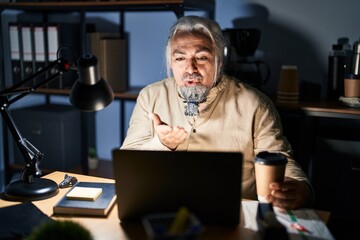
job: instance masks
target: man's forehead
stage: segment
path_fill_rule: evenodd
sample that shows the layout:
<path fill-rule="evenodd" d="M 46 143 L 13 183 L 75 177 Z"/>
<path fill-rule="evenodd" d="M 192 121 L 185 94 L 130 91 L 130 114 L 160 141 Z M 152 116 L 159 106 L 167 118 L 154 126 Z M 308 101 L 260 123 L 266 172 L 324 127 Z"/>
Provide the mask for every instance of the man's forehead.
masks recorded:
<path fill-rule="evenodd" d="M 172 40 L 171 43 L 173 49 L 173 53 L 183 50 L 190 49 L 195 49 L 198 51 L 196 52 L 201 51 L 213 52 L 214 47 L 212 42 L 210 38 L 206 35 L 202 33 L 197 33 L 199 32 L 191 33 L 183 32 L 175 35 Z"/>

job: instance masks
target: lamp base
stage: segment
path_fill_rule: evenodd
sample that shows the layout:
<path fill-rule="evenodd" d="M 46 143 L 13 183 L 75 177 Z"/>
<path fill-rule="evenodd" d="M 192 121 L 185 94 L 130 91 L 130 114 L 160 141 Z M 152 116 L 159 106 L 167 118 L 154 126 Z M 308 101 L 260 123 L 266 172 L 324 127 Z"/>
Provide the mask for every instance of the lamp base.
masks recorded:
<path fill-rule="evenodd" d="M 6 188 L 4 193 L 6 200 L 19 201 L 29 201 L 45 199 L 54 196 L 58 193 L 58 185 L 53 181 L 48 179 L 40 178 L 34 178 L 32 183 L 27 183 L 21 180 L 18 180 L 10 183 Z"/>

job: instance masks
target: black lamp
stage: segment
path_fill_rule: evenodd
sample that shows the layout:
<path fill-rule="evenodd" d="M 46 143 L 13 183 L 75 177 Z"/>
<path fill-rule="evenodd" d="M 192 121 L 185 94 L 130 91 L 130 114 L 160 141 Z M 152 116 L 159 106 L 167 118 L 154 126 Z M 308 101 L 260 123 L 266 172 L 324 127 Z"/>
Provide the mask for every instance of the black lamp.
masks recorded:
<path fill-rule="evenodd" d="M 70 97 L 70 103 L 81 111 L 97 111 L 102 109 L 111 103 L 114 97 L 112 89 L 106 81 L 100 77 L 98 69 L 96 57 L 90 54 L 84 54 L 78 61 L 78 66 L 73 66 L 66 59 L 59 58 L 31 76 L 8 88 L 0 92 L 0 111 L 25 161 L 25 168 L 19 180 L 14 181 L 6 186 L 4 194 L 6 199 L 20 201 L 27 201 L 45 199 L 53 196 L 58 193 L 58 184 L 51 180 L 37 177 L 41 175 L 41 171 L 38 165 L 43 158 L 43 154 L 38 150 L 26 139 L 22 137 L 13 120 L 9 113 L 8 108 L 11 104 L 15 102 L 49 82 L 58 78 L 65 72 L 72 70 L 78 70 L 79 78 L 74 84 L 71 90 Z M 24 85 L 53 68 L 57 70 L 53 75 L 32 87 L 24 87 Z"/>

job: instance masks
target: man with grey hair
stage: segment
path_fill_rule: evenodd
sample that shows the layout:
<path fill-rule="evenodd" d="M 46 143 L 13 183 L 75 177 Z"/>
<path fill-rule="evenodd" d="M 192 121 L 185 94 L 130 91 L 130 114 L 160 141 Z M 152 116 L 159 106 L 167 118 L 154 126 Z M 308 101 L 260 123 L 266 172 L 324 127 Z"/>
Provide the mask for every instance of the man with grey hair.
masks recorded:
<path fill-rule="evenodd" d="M 179 19 L 171 28 L 166 48 L 166 59 L 168 74 L 168 78 L 145 87 L 140 93 L 130 121 L 128 132 L 121 149 L 130 149 L 178 151 L 215 151 L 242 152 L 244 157 L 242 191 L 242 198 L 256 199 L 256 193 L 254 167 L 253 159 L 260 152 L 265 151 L 281 153 L 287 156 L 288 162 L 286 169 L 284 182 L 274 182 L 269 186 L 272 191 L 266 200 L 281 208 L 292 209 L 308 205 L 312 196 L 312 188 L 306 176 L 292 156 L 291 147 L 282 133 L 282 128 L 279 116 L 271 101 L 263 94 L 252 87 L 222 73 L 224 48 L 226 43 L 219 25 L 215 22 L 207 18 L 195 16 L 186 16 Z"/>

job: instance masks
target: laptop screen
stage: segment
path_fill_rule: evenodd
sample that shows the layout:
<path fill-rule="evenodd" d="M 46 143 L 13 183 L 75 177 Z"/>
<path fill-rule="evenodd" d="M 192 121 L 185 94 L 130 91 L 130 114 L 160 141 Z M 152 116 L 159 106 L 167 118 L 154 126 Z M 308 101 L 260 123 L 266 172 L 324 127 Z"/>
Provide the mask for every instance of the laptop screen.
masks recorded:
<path fill-rule="evenodd" d="M 239 223 L 241 200 L 242 154 L 238 152 L 226 152 L 154 151 L 126 150 L 114 149 L 113 154 L 113 168 L 116 187 L 119 219 L 123 222 L 130 221 L 139 221 L 146 215 L 150 214 L 175 212 L 181 207 L 187 207 L 203 224 L 232 225 Z"/>

